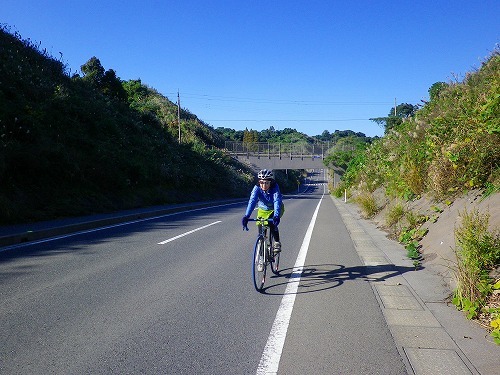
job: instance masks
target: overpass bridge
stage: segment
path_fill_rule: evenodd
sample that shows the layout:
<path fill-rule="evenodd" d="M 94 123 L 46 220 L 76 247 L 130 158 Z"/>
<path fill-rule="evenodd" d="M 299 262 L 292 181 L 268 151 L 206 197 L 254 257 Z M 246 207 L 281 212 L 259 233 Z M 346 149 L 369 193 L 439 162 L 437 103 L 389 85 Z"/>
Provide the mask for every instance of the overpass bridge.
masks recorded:
<path fill-rule="evenodd" d="M 333 144 L 329 142 L 319 142 L 312 144 L 271 143 L 265 142 L 257 142 L 251 143 L 226 141 L 225 148 L 233 157 L 246 164 L 256 171 L 263 169 L 283 170 L 290 169 L 330 169 L 330 181 L 335 187 L 340 181 L 340 179 L 344 172 L 341 168 L 333 167 L 334 168 L 326 167 L 323 162 Z"/>
<path fill-rule="evenodd" d="M 330 147 L 330 142 L 320 142 L 312 144 L 271 143 L 267 142 L 254 142 L 250 143 L 242 142 L 232 142 L 226 141 L 225 146 L 226 150 L 235 158 L 242 162 L 251 166 L 255 169 L 320 169 L 325 168 L 323 161 Z"/>

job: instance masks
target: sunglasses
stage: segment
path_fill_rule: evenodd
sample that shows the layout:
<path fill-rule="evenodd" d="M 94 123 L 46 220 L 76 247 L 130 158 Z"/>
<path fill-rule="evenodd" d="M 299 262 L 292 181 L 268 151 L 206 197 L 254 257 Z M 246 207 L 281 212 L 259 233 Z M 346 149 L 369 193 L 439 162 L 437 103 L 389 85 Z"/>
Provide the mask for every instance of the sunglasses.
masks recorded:
<path fill-rule="evenodd" d="M 259 183 L 262 184 L 269 184 L 272 182 L 268 180 L 260 180 Z"/>

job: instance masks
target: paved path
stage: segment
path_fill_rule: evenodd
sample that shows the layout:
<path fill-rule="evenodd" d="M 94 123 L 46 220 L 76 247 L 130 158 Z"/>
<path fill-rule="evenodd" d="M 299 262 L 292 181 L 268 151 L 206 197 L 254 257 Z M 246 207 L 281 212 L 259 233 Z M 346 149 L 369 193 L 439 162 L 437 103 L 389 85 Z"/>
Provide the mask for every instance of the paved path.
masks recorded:
<path fill-rule="evenodd" d="M 500 346 L 495 345 L 484 330 L 473 322 L 465 320 L 464 316 L 446 301 L 447 292 L 440 277 L 425 269 L 394 275 L 391 269 L 376 275 L 372 274 L 373 279 L 371 283 L 391 332 L 403 358 L 407 363 L 407 368 L 417 374 L 500 374 Z M 341 215 L 355 245 L 357 252 L 366 266 L 394 265 L 395 270 L 399 267 L 412 267 L 412 261 L 405 257 L 405 250 L 399 243 L 387 239 L 386 234 L 367 221 L 360 218 L 354 206 L 333 198 L 335 204 Z"/>

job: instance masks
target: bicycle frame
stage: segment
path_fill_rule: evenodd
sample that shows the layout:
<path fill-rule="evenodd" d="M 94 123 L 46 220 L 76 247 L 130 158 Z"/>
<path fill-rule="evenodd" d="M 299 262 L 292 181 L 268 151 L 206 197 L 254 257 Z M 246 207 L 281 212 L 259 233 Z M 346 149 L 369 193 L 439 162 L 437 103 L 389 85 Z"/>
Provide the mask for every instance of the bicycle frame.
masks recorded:
<path fill-rule="evenodd" d="M 279 257 L 280 259 L 279 253 L 275 255 L 273 250 L 272 233 L 269 227 L 269 223 L 273 223 L 273 219 L 264 219 L 258 218 L 248 220 L 257 222 L 258 230 L 257 238 L 254 249 L 252 269 L 254 286 L 257 291 L 261 292 L 264 286 L 266 280 L 267 266 L 270 265 L 273 273 L 278 275 Z M 248 227 L 243 228 L 248 230 Z"/>

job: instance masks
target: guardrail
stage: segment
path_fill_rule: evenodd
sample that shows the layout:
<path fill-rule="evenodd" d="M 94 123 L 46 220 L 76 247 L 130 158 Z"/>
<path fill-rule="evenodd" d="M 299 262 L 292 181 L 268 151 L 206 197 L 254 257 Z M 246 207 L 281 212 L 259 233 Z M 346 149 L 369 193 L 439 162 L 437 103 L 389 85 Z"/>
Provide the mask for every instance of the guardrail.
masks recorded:
<path fill-rule="evenodd" d="M 324 159 L 325 156 L 330 147 L 330 142 L 320 142 L 312 144 L 306 143 L 301 144 L 297 143 L 281 143 L 259 142 L 253 142 L 249 143 L 245 142 L 239 142 L 225 141 L 225 147 L 231 154 L 250 157 L 266 157 L 270 158 L 274 157 L 282 159 L 283 158 L 317 158 Z"/>

